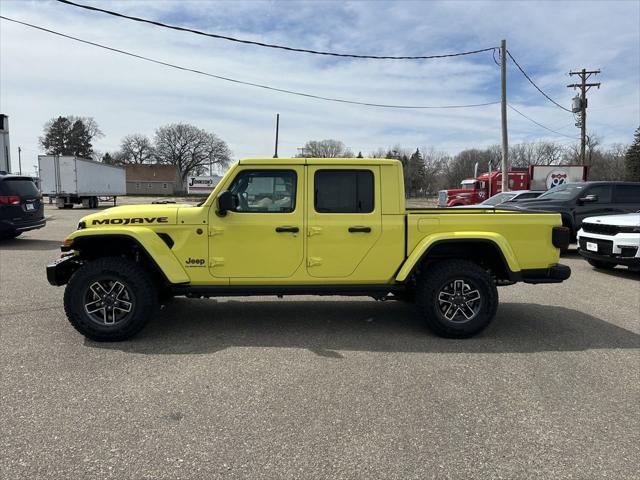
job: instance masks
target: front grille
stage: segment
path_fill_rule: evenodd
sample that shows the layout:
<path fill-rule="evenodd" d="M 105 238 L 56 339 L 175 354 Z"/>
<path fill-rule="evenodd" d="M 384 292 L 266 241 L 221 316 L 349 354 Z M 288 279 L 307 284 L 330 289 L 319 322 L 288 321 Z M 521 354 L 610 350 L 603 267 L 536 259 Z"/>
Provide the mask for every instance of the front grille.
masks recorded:
<path fill-rule="evenodd" d="M 583 223 L 582 226 L 583 231 L 587 233 L 592 233 L 608 235 L 615 235 L 620 232 L 620 227 L 615 225 L 598 224 L 588 223 Z"/>
<path fill-rule="evenodd" d="M 598 247 L 598 251 L 593 253 L 608 255 L 612 255 L 613 251 L 613 241 L 597 239 L 585 237 L 581 237 L 579 243 L 580 249 L 587 251 L 586 244 L 588 242 L 593 243 L 597 243 Z"/>

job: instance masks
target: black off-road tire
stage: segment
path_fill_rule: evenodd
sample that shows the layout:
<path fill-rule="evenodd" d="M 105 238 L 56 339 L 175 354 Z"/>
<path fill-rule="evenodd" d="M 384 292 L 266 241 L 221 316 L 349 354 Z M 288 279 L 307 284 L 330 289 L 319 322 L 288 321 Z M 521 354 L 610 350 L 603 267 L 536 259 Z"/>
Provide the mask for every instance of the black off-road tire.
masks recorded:
<path fill-rule="evenodd" d="M 158 295 L 156 287 L 150 275 L 136 263 L 123 257 L 104 257 L 89 262 L 74 273 L 66 287 L 64 295 L 64 308 L 69 321 L 75 329 L 89 339 L 100 342 L 121 341 L 132 337 L 142 330 L 147 323 L 158 311 Z M 116 281 L 125 286 L 132 304 L 131 312 L 119 322 L 111 325 L 99 325 L 85 309 L 86 296 L 92 284 L 99 281 L 105 282 Z"/>
<path fill-rule="evenodd" d="M 614 269 L 617 265 L 617 264 L 599 260 L 595 259 L 590 259 L 591 258 L 587 259 L 587 261 L 590 265 L 597 269 L 610 270 Z"/>
<path fill-rule="evenodd" d="M 468 338 L 478 333 L 488 326 L 495 316 L 498 305 L 498 294 L 496 286 L 490 274 L 476 263 L 465 260 L 443 260 L 443 261 L 427 266 L 418 281 L 416 296 L 416 304 L 429 329 L 439 336 L 450 338 Z M 450 290 L 455 281 L 462 281 L 463 288 L 470 287 L 468 299 L 475 295 L 472 291 L 477 291 L 479 296 L 478 300 L 467 303 L 474 308 L 468 307 L 473 314 L 468 320 L 463 311 L 456 308 L 455 318 L 449 319 L 444 315 L 449 312 L 446 305 L 441 304 L 439 297 L 441 293 Z M 462 303 L 463 299 L 455 301 Z M 447 310 L 443 314 L 443 308 Z M 462 320 L 457 319 L 462 316 Z"/>

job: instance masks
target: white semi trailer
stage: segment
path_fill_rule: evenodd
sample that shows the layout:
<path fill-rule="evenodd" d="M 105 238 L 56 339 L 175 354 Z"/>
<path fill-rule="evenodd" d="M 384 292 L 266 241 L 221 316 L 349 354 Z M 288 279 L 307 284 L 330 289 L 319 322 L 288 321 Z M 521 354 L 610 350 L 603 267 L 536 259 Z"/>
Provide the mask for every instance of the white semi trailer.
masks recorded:
<path fill-rule="evenodd" d="M 123 168 L 72 156 L 40 155 L 38 159 L 42 195 L 46 195 L 51 199 L 55 199 L 58 208 L 73 208 L 73 204 L 81 204 L 86 208 L 97 208 L 100 198 L 107 200 L 113 200 L 115 206 L 117 195 L 124 195 L 126 191 L 125 169 Z"/>

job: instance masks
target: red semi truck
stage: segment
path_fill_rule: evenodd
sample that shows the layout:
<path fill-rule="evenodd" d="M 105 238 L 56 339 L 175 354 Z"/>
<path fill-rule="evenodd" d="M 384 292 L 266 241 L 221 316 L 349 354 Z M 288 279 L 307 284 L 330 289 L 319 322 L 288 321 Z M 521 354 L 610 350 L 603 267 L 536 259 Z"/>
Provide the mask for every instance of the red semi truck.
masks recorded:
<path fill-rule="evenodd" d="M 547 190 L 563 183 L 586 181 L 589 167 L 585 165 L 531 165 L 527 168 L 513 168 L 508 174 L 509 190 Z M 438 201 L 438 207 L 448 207 L 470 205 L 474 205 L 482 202 L 501 191 L 502 172 L 498 171 L 481 174 L 476 178 L 463 180 L 459 189 L 439 190 Z"/>

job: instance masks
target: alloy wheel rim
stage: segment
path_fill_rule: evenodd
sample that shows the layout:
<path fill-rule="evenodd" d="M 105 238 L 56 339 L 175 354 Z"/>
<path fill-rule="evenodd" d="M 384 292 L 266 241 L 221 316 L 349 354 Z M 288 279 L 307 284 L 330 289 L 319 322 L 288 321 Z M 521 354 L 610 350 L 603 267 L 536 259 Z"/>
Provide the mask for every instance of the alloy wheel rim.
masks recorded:
<path fill-rule="evenodd" d="M 472 283 L 468 281 L 460 279 L 455 279 L 445 284 L 438 293 L 437 300 L 437 304 L 440 312 L 446 320 L 456 323 L 465 323 L 474 319 L 479 313 L 482 306 L 482 297 L 478 288 Z"/>
<path fill-rule="evenodd" d="M 92 321 L 102 326 L 112 326 L 120 323 L 127 319 L 133 311 L 134 307 L 134 301 L 131 292 L 125 284 L 117 280 L 111 279 L 105 279 L 96 281 L 90 284 L 85 293 L 84 298 L 84 310 Z"/>

